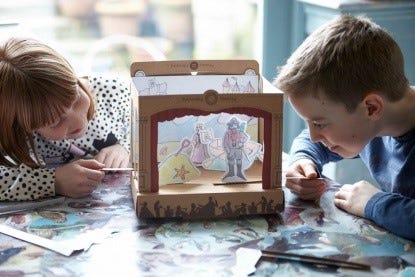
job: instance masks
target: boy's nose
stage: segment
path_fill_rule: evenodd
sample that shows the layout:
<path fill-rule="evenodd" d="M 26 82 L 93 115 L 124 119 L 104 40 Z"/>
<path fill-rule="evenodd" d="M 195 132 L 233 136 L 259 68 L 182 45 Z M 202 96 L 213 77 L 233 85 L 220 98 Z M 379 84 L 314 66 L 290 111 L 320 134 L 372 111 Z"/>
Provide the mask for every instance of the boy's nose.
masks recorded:
<path fill-rule="evenodd" d="M 313 129 L 315 128 L 309 128 L 309 132 L 311 141 L 315 143 L 316 142 L 317 142 L 321 141 L 322 137 L 320 133 L 317 131 Z"/>

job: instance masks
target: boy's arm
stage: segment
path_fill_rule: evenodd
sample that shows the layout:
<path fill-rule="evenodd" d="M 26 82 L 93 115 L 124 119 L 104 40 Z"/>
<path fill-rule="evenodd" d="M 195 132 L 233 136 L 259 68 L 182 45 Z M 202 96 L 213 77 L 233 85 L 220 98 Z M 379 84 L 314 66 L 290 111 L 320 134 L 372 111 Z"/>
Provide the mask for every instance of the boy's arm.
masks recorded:
<path fill-rule="evenodd" d="M 366 205 L 364 212 L 365 217 L 373 221 L 380 226 L 400 236 L 413 240 L 415 240 L 415 199 L 403 196 L 397 193 L 379 192 L 372 197 L 371 197 Z"/>
<path fill-rule="evenodd" d="M 46 168 L 38 169 L 33 169 L 23 164 L 16 168 L 9 168 L 4 166 L 0 166 L 0 201 L 10 200 L 11 201 L 19 201 L 34 200 L 54 196 L 55 194 L 55 170 Z"/>

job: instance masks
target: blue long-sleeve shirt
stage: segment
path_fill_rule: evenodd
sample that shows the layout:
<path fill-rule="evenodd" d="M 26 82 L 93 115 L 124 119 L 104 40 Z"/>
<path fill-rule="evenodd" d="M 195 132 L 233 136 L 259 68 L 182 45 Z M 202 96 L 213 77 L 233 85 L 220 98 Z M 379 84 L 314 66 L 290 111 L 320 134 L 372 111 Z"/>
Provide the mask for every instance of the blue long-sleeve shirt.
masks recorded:
<path fill-rule="evenodd" d="M 365 218 L 369 219 L 386 229 L 400 236 L 415 240 L 415 129 L 402 136 L 398 137 L 383 136 L 375 138 L 368 143 L 359 154 L 360 157 L 373 177 L 378 183 L 382 192 L 377 193 L 370 199 L 366 205 L 364 213 Z M 293 142 L 290 152 L 290 161 L 293 162 L 301 158 L 305 157 L 314 161 L 317 166 L 318 171 L 321 172 L 323 165 L 329 162 L 336 162 L 343 158 L 337 154 L 332 152 L 321 143 L 314 143 L 310 140 L 309 131 L 305 129 Z"/>

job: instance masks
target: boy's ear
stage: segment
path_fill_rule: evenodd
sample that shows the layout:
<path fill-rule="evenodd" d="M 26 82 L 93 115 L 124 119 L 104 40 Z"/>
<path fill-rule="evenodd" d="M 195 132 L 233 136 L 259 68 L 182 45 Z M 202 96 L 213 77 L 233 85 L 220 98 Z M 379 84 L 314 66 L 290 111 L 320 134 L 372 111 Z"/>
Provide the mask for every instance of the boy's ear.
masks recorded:
<path fill-rule="evenodd" d="M 384 101 L 382 97 L 378 94 L 377 94 L 371 93 L 373 94 L 368 94 L 363 100 L 363 104 L 366 111 L 367 116 L 373 119 L 377 119 L 383 114 L 384 108 Z"/>

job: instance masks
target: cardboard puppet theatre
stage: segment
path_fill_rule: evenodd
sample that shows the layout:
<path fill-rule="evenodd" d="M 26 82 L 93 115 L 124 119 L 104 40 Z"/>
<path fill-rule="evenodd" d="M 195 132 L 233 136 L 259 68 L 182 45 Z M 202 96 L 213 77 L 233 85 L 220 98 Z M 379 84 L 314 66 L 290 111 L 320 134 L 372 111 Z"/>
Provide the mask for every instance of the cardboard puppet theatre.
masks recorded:
<path fill-rule="evenodd" d="M 282 119 L 283 95 L 267 81 L 260 76 L 258 62 L 251 60 L 232 60 L 226 61 L 204 60 L 181 61 L 139 62 L 131 64 L 132 116 L 132 132 L 131 155 L 133 170 L 131 176 L 131 184 L 136 211 L 139 218 L 200 218 L 233 217 L 252 214 L 268 214 L 281 211 L 284 206 L 284 194 L 281 186 L 282 150 Z"/>

